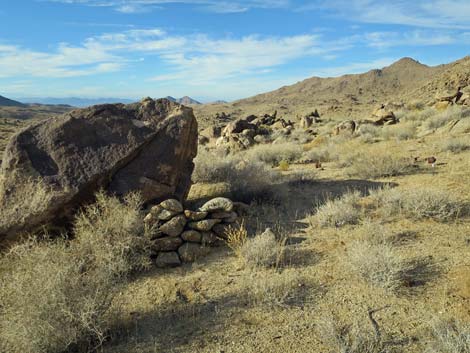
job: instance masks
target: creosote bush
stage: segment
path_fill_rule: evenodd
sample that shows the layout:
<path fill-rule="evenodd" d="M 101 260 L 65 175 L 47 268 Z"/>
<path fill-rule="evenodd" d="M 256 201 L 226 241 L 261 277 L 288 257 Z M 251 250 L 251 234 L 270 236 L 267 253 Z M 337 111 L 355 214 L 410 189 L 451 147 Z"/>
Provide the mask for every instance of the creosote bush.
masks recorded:
<path fill-rule="evenodd" d="M 301 145 L 295 143 L 289 142 L 284 143 L 274 144 L 265 144 L 257 145 L 251 148 L 245 152 L 243 152 L 244 158 L 250 161 L 255 162 L 261 162 L 266 164 L 270 166 L 278 166 L 281 161 L 293 162 L 299 159 L 302 155 L 303 151 Z"/>
<path fill-rule="evenodd" d="M 410 218 L 417 219 L 431 219 L 442 222 L 451 220 L 466 213 L 466 205 L 454 196 L 445 191 L 428 187 L 422 187 L 407 190 L 403 190 L 392 188 L 385 188 L 370 191 L 371 197 L 374 201 L 380 213 L 385 216 L 390 216 L 403 215 Z"/>
<path fill-rule="evenodd" d="M 122 204 L 118 199 L 98 193 L 96 204 L 86 207 L 78 216 L 74 225 L 74 239 L 39 240 L 31 239 L 23 244 L 14 246 L 0 261 L 2 273 L 0 288 L 0 296 L 2 304 L 0 308 L 0 350 L 26 353 L 61 352 L 78 347 L 95 347 L 104 340 L 112 315 L 109 309 L 112 299 L 126 281 L 128 274 L 135 270 L 145 268 L 148 264 L 149 255 L 147 242 L 140 232 L 140 199 L 135 195 L 130 195 Z"/>
<path fill-rule="evenodd" d="M 348 156 L 344 164 L 344 165 L 348 167 L 347 172 L 350 176 L 367 179 L 368 178 L 378 178 L 395 176 L 405 174 L 411 169 L 411 165 L 408 159 L 385 153 L 375 153 L 372 155 L 360 155 Z"/>
<path fill-rule="evenodd" d="M 279 172 L 273 170 L 262 162 L 250 160 L 241 155 L 233 155 L 223 156 L 216 153 L 202 150 L 198 154 L 195 161 L 195 169 L 193 173 L 193 181 L 197 183 L 213 183 L 222 182 L 227 184 L 229 189 L 229 197 L 235 198 L 241 201 L 250 202 L 254 199 L 275 199 L 281 195 L 275 185 L 279 180 Z"/>
<path fill-rule="evenodd" d="M 279 265 L 283 257 L 285 249 L 284 240 L 278 240 L 272 230 L 268 228 L 262 233 L 252 238 L 248 238 L 243 244 L 240 249 L 240 256 L 248 267 L 271 267 Z"/>
<path fill-rule="evenodd" d="M 340 227 L 349 224 L 357 224 L 361 215 L 361 210 L 358 204 L 360 197 L 360 193 L 357 191 L 353 191 L 345 194 L 339 198 L 335 199 L 329 199 L 321 206 L 317 207 L 315 217 L 311 220 L 318 222 L 319 225 L 323 227 Z"/>

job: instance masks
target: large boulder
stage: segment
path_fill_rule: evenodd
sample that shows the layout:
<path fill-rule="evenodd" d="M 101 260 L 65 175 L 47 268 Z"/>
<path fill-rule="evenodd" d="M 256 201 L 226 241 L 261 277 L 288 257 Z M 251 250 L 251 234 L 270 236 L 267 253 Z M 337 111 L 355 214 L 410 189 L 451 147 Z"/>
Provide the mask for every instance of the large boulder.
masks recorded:
<path fill-rule="evenodd" d="M 193 160 L 197 153 L 197 123 L 191 109 L 165 99 L 154 100 L 147 98 L 138 103 L 126 105 L 120 104 L 100 105 L 74 111 L 36 123 L 14 135 L 8 143 L 0 170 L 0 201 L 4 215 L 0 214 L 0 241 L 7 237 L 14 238 L 19 232 L 30 231 L 45 224 L 61 222 L 70 218 L 78 207 L 92 200 L 95 192 L 102 189 L 120 197 L 134 190 L 140 192 L 145 202 L 156 202 L 171 198 L 184 201 L 191 185 L 191 175 L 194 167 Z M 49 191 L 40 208 L 28 207 L 27 200 L 36 196 L 29 194 L 33 182 Z M 26 200 L 23 204 L 18 204 L 18 200 Z"/>

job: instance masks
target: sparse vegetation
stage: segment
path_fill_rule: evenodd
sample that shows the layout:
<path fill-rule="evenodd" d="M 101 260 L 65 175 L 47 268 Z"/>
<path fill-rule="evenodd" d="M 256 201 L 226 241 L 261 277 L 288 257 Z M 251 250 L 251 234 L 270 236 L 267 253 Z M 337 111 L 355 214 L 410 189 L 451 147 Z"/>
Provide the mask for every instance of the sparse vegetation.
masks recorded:
<path fill-rule="evenodd" d="M 109 310 L 113 297 L 119 290 L 129 272 L 146 267 L 149 258 L 145 238 L 139 235 L 139 198 L 134 195 L 129 196 L 124 204 L 101 193 L 97 195 L 97 203 L 84 209 L 77 219 L 75 225 L 74 240 L 59 239 L 52 241 L 41 241 L 32 239 L 20 245 L 14 246 L 1 260 L 2 275 L 0 290 L 2 301 L 0 320 L 0 348 L 9 351 L 38 353 L 43 352 L 60 352 L 80 346 L 93 347 L 100 345 L 104 340 L 113 315 Z"/>
<path fill-rule="evenodd" d="M 270 166 L 278 166 L 281 161 L 289 162 L 293 162 L 297 160 L 301 157 L 302 153 L 302 147 L 298 144 L 290 142 L 288 143 L 270 144 L 262 145 L 258 145 L 254 147 L 243 153 L 245 159 L 255 162 L 259 161 L 264 163 Z"/>
<path fill-rule="evenodd" d="M 404 174 L 410 171 L 410 162 L 408 159 L 381 152 L 371 155 L 358 154 L 349 158 L 345 162 L 348 167 L 347 172 L 350 176 L 368 179 L 396 176 Z"/>
<path fill-rule="evenodd" d="M 361 214 L 361 210 L 358 204 L 360 197 L 360 193 L 356 191 L 346 193 L 346 194 L 341 197 L 336 199 L 329 199 L 321 206 L 317 207 L 314 219 L 321 227 L 340 227 L 347 224 L 354 224 L 358 223 Z"/>
<path fill-rule="evenodd" d="M 436 318 L 432 325 L 433 340 L 428 345 L 426 353 L 462 353 L 470 351 L 470 325 L 465 323 L 459 322 L 456 320 L 437 320 Z"/>
<path fill-rule="evenodd" d="M 442 142 L 441 149 L 443 151 L 447 151 L 455 153 L 459 153 L 470 149 L 470 137 L 466 136 L 462 136 L 462 137 L 455 138 L 451 138 Z"/>
<path fill-rule="evenodd" d="M 434 189 L 430 187 L 415 188 L 417 189 L 402 190 L 391 188 L 387 188 L 371 191 L 371 195 L 377 206 L 381 214 L 386 217 L 390 216 L 403 215 L 415 219 L 432 219 L 436 221 L 448 221 L 453 219 L 466 211 L 466 207 L 465 203 L 459 200 L 454 196 L 442 190 Z"/>
<path fill-rule="evenodd" d="M 283 257 L 285 249 L 284 243 L 285 239 L 278 240 L 273 232 L 269 228 L 266 231 L 252 238 L 247 239 L 240 248 L 240 256 L 248 267 L 270 267 L 278 265 Z"/>

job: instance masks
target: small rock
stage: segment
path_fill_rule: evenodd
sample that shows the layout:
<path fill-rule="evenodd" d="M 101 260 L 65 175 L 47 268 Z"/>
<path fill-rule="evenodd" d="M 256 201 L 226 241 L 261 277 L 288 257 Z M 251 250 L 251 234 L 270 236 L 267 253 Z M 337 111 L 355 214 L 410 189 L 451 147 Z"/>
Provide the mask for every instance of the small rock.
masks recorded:
<path fill-rule="evenodd" d="M 150 211 L 150 215 L 151 213 L 154 219 L 155 218 L 159 220 L 166 221 L 170 219 L 174 216 L 181 212 L 179 212 L 171 211 L 164 208 L 159 205 L 155 206 L 153 206 Z"/>
<path fill-rule="evenodd" d="M 158 205 L 167 210 L 175 213 L 178 214 L 183 212 L 183 207 L 179 201 L 175 199 L 169 199 L 160 203 L 160 204 Z"/>
<path fill-rule="evenodd" d="M 229 212 L 233 210 L 233 203 L 230 199 L 222 197 L 217 197 L 205 203 L 200 209 L 200 211 L 209 212 L 220 211 L 224 211 Z"/>
<path fill-rule="evenodd" d="M 154 216 L 150 213 L 146 215 L 143 221 L 145 222 L 143 223 L 150 225 L 156 222 L 157 221 Z"/>
<path fill-rule="evenodd" d="M 188 219 L 192 221 L 198 221 L 203 219 L 207 217 L 208 213 L 206 212 L 202 212 L 187 210 L 186 211 L 185 209 L 184 214 L 186 217 Z"/>
<path fill-rule="evenodd" d="M 184 231 L 181 235 L 181 238 L 185 241 L 197 243 L 200 243 L 202 240 L 202 234 L 199 232 L 195 230 L 186 230 L 188 231 Z"/>
<path fill-rule="evenodd" d="M 184 244 L 178 249 L 178 253 L 182 262 L 187 263 L 192 262 L 199 258 L 203 257 L 209 253 L 210 249 L 199 244 L 193 243 L 189 243 L 189 242 Z"/>
<path fill-rule="evenodd" d="M 167 235 L 175 237 L 180 235 L 183 231 L 186 224 L 186 219 L 184 215 L 178 215 L 170 220 L 159 227 L 158 231 Z"/>
<path fill-rule="evenodd" d="M 169 267 L 173 267 L 181 265 L 181 262 L 178 254 L 175 250 L 171 252 L 162 252 L 158 254 L 155 260 L 155 265 L 160 268 Z"/>
<path fill-rule="evenodd" d="M 181 244 L 182 246 L 183 240 L 179 237 L 163 237 L 165 238 L 161 238 L 154 240 L 152 246 L 151 245 L 152 250 L 157 251 L 173 251 L 178 249 Z"/>
<path fill-rule="evenodd" d="M 207 231 L 211 230 L 213 226 L 221 222 L 221 220 L 219 219 L 207 219 L 203 220 L 194 222 L 191 222 L 187 225 L 192 229 L 193 229 L 201 231 Z"/>

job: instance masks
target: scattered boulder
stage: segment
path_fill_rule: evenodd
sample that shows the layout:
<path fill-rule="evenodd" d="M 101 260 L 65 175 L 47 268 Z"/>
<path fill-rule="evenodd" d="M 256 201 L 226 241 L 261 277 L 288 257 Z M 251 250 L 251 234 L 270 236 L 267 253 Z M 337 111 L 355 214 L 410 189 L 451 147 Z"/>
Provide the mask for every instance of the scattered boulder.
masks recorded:
<path fill-rule="evenodd" d="M 375 125 L 390 125 L 398 123 L 399 122 L 392 110 L 387 110 L 384 105 L 381 105 L 380 107 L 373 112 L 373 117 L 375 120 Z"/>
<path fill-rule="evenodd" d="M 305 130 L 309 128 L 313 125 L 313 117 L 307 116 L 305 116 L 301 118 L 300 123 L 301 128 Z"/>
<path fill-rule="evenodd" d="M 346 120 L 335 126 L 333 133 L 334 135 L 338 135 L 342 133 L 348 133 L 352 134 L 354 133 L 356 128 L 356 125 L 355 121 L 351 120 Z"/>
<path fill-rule="evenodd" d="M 231 135 L 240 133 L 244 130 L 248 129 L 252 129 L 252 130 L 256 129 L 256 125 L 253 124 L 244 119 L 238 119 L 228 124 L 223 130 L 221 136 L 231 136 Z"/>
<path fill-rule="evenodd" d="M 101 188 L 121 197 L 132 191 L 139 191 L 146 203 L 173 198 L 184 201 L 191 185 L 191 176 L 194 166 L 192 161 L 197 152 L 197 122 L 191 109 L 165 99 L 154 100 L 146 97 L 142 102 L 127 105 L 119 104 L 100 105 L 77 110 L 33 124 L 17 133 L 11 138 L 5 151 L 0 170 L 0 201 L 2 208 L 17 209 L 17 215 L 0 225 L 0 241 L 7 237 L 13 239 L 20 233 L 34 230 L 51 223 L 61 223 L 72 218 L 78 208 L 93 200 L 93 195 Z M 30 210 L 19 207 L 13 203 L 24 195 L 27 181 L 33 177 L 50 189 L 50 193 L 41 210 Z"/>

